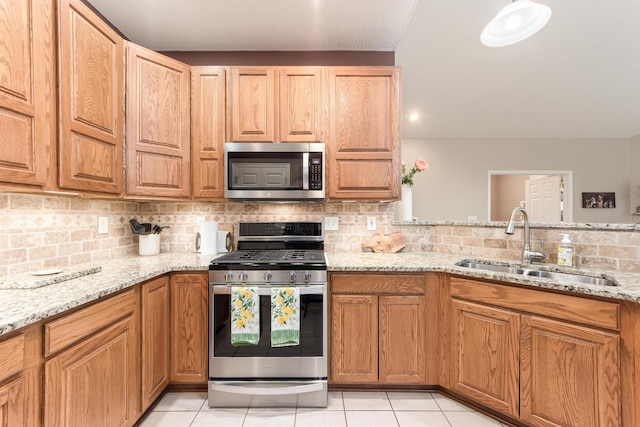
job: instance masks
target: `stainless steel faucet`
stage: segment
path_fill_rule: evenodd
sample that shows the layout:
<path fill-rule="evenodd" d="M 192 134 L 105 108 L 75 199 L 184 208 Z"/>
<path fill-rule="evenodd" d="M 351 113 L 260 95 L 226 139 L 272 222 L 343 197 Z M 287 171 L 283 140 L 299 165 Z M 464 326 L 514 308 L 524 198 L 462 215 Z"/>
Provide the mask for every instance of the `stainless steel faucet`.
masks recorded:
<path fill-rule="evenodd" d="M 505 233 L 511 235 L 515 234 L 514 233 L 516 218 L 519 214 L 522 218 L 524 223 L 524 246 L 522 254 L 522 263 L 529 265 L 533 261 L 542 262 L 546 257 L 546 253 L 531 250 L 530 241 L 530 228 L 528 215 L 524 207 L 524 203 L 521 203 L 521 206 L 514 209 L 509 220 Z M 541 242 L 541 246 L 542 248 L 545 242 Z"/>

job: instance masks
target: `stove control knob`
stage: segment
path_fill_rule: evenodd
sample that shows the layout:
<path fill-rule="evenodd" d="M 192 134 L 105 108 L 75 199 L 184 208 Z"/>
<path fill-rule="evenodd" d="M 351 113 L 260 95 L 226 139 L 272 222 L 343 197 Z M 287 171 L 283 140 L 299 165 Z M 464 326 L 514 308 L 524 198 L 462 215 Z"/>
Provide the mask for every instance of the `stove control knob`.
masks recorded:
<path fill-rule="evenodd" d="M 229 271 L 229 272 L 224 273 L 224 278 L 227 283 L 231 282 L 233 279 L 233 273 Z"/>
<path fill-rule="evenodd" d="M 269 271 L 268 271 L 264 273 L 264 278 L 266 282 L 270 282 L 271 281 L 273 277 L 273 273 Z"/>
<path fill-rule="evenodd" d="M 239 274 L 239 278 L 240 282 L 244 283 L 245 282 L 248 280 L 248 273 L 246 272 L 242 272 Z"/>
<path fill-rule="evenodd" d="M 290 271 L 289 274 L 289 279 L 290 283 L 294 283 L 296 279 L 297 273 L 294 271 Z"/>
<path fill-rule="evenodd" d="M 305 283 L 308 283 L 311 279 L 311 272 L 309 271 L 305 271 L 304 274 L 304 279 Z"/>

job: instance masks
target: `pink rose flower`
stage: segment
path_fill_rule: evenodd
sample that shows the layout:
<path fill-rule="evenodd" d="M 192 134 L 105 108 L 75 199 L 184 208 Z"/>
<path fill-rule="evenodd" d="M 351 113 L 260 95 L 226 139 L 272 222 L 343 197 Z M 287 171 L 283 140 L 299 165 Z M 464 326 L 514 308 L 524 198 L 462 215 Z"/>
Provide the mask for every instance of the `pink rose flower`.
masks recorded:
<path fill-rule="evenodd" d="M 401 183 L 404 185 L 413 186 L 413 179 L 415 174 L 423 171 L 428 168 L 428 163 L 424 159 L 418 158 L 415 162 L 412 168 L 408 172 L 405 162 L 402 162 L 401 166 L 402 178 Z"/>
<path fill-rule="evenodd" d="M 423 171 L 427 169 L 428 168 L 428 164 L 424 159 L 420 159 L 420 158 L 415 161 L 415 168 L 419 171 Z"/>

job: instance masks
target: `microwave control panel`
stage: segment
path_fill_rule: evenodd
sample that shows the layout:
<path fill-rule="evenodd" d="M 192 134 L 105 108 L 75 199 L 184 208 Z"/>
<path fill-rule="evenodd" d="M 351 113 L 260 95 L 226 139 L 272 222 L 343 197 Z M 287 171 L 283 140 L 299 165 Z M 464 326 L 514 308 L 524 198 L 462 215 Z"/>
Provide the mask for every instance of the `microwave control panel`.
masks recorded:
<path fill-rule="evenodd" d="M 309 153 L 309 190 L 322 190 L 323 181 L 322 158 L 322 153 Z"/>

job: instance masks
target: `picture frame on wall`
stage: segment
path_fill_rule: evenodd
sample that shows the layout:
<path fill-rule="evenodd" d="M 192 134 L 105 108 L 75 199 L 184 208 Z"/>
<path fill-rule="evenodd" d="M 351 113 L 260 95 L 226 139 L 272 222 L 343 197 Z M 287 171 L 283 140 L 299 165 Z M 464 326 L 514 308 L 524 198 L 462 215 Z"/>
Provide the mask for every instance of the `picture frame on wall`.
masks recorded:
<path fill-rule="evenodd" d="M 583 208 L 615 208 L 615 192 L 582 192 L 582 204 Z"/>

